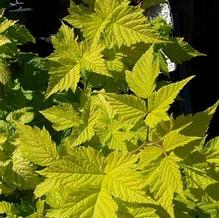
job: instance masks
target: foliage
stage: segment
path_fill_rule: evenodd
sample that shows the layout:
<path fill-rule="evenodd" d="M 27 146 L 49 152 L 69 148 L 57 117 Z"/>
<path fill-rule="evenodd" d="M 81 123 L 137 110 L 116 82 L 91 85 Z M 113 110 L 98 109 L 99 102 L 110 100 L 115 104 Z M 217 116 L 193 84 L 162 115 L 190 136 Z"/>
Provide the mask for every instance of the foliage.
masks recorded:
<path fill-rule="evenodd" d="M 132 6 L 128 0 L 103 0 L 89 1 L 85 0 L 78 4 L 72 2 L 69 11 L 69 15 L 65 18 L 58 32 L 52 39 L 54 51 L 49 57 L 42 59 L 33 54 L 22 52 L 22 44 L 35 41 L 26 28 L 17 22 L 6 19 L 1 10 L 0 21 L 0 194 L 0 215 L 10 217 L 64 217 L 122 218 L 159 217 L 206 217 L 217 218 L 219 214 L 219 141 L 218 137 L 207 141 L 208 126 L 218 106 L 219 102 L 202 112 L 195 114 L 175 116 L 169 110 L 182 89 L 192 80 L 194 76 L 175 82 L 170 82 L 171 75 L 167 69 L 168 58 L 178 64 L 202 54 L 195 50 L 181 38 L 174 38 L 169 35 L 169 31 L 163 31 L 163 20 L 152 21 L 145 16 L 140 5 Z M 147 8 L 162 1 L 145 1 L 143 6 Z"/>

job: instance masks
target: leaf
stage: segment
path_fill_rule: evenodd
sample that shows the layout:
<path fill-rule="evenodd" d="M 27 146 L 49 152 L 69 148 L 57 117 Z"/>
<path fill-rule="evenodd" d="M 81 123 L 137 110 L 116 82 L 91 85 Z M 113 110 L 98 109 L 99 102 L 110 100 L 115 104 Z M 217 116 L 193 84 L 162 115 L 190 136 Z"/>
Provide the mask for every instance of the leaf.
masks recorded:
<path fill-rule="evenodd" d="M 197 188 L 200 192 L 205 189 L 208 185 L 213 184 L 218 182 L 206 172 L 206 169 L 201 169 L 194 166 L 183 165 L 183 170 L 186 176 L 186 178 L 187 186 L 190 188 Z"/>
<path fill-rule="evenodd" d="M 218 169 L 219 169 L 219 137 L 216 137 L 212 139 L 206 144 L 205 148 L 204 153 L 206 157 L 206 161 L 210 163 L 215 164 Z"/>
<path fill-rule="evenodd" d="M 95 127 L 99 120 L 99 114 L 95 106 L 88 102 L 85 107 L 83 111 L 82 117 L 82 121 L 80 126 L 74 128 L 72 133 L 66 140 L 69 148 L 70 147 L 74 147 L 80 145 L 89 140 L 95 135 Z"/>
<path fill-rule="evenodd" d="M 25 190 L 34 189 L 35 187 L 41 180 L 39 176 L 34 170 L 35 170 L 33 166 L 31 165 L 29 161 L 26 160 L 22 157 L 20 149 L 16 149 L 13 153 L 11 165 L 10 163 L 6 168 L 4 172 L 4 180 L 7 181 L 8 186 L 12 188 L 17 188 L 20 190 Z"/>
<path fill-rule="evenodd" d="M 184 146 L 188 144 L 193 141 L 197 141 L 195 140 L 200 139 L 200 137 L 196 137 L 186 136 L 181 134 L 174 131 L 172 131 L 170 132 L 164 136 L 163 143 L 164 144 L 162 144 L 165 150 L 166 151 L 170 151 L 182 146 Z"/>
<path fill-rule="evenodd" d="M 81 148 L 75 148 L 76 153 L 73 157 L 69 158 L 66 157 L 65 159 L 56 161 L 47 168 L 38 172 L 42 175 L 48 177 L 45 181 L 39 185 L 35 191 L 36 196 L 41 196 L 46 193 L 51 191 L 52 189 L 60 186 L 67 187 L 74 189 L 78 189 L 87 187 L 96 187 L 100 186 L 104 176 L 103 169 L 105 163 L 103 158 L 99 155 L 91 148 Z M 47 184 L 51 184 L 48 187 Z"/>
<path fill-rule="evenodd" d="M 180 132 L 181 134 L 186 135 L 192 137 L 199 137 L 201 138 L 193 142 L 191 142 L 187 145 L 183 147 L 179 147 L 176 151 L 175 153 L 181 158 L 186 159 L 192 159 L 193 155 L 191 152 L 197 149 L 197 145 L 199 150 L 203 148 L 203 145 L 205 140 L 206 134 L 208 130 L 210 122 L 217 108 L 218 104 L 217 102 L 216 104 L 202 112 L 199 112 L 193 115 L 191 114 L 185 116 L 185 115 L 178 116 L 174 121 L 173 124 L 173 130 L 177 129 L 183 126 L 186 126 Z"/>
<path fill-rule="evenodd" d="M 176 129 L 180 127 L 181 126 L 187 125 L 187 127 L 182 130 L 181 133 L 185 135 L 192 136 L 203 137 L 207 131 L 211 120 L 218 106 L 218 102 L 217 102 L 211 107 L 206 109 L 205 111 L 196 113 L 195 115 L 190 114 L 186 116 L 184 115 L 178 116 L 174 121 L 174 129 Z"/>
<path fill-rule="evenodd" d="M 137 43 L 141 42 L 150 43 L 159 43 L 164 42 L 164 40 L 158 37 L 157 33 L 155 33 L 151 27 L 149 22 L 145 16 L 144 17 L 143 12 L 140 8 L 136 7 L 133 7 L 121 4 L 121 5 L 116 8 L 112 13 L 110 22 L 112 23 L 109 27 L 107 31 L 109 39 L 111 39 L 116 45 L 121 46 L 123 45 L 130 46 Z"/>
<path fill-rule="evenodd" d="M 50 74 L 50 78 L 46 96 L 47 98 L 51 95 L 59 91 L 67 90 L 71 88 L 75 92 L 80 79 L 80 75 L 81 69 L 103 75 L 112 76 L 108 73 L 102 53 L 104 47 L 100 45 L 91 48 L 85 43 L 78 43 L 74 36 L 73 29 L 64 24 L 63 23 L 57 35 L 52 38 L 52 42 L 55 50 L 48 58 L 48 63 Z"/>
<path fill-rule="evenodd" d="M 121 169 L 127 168 L 126 169 L 135 167 L 136 166 L 135 163 L 137 162 L 138 158 L 138 156 L 129 154 L 130 153 L 124 152 L 112 152 L 107 158 L 107 162 L 108 164 L 105 169 L 105 170 L 107 173 L 112 171 L 116 168 Z"/>
<path fill-rule="evenodd" d="M 156 209 L 150 207 L 150 205 L 134 204 L 130 204 L 118 202 L 119 203 L 119 207 L 117 213 L 117 217 L 122 218 L 146 218 L 144 217 L 151 218 L 156 218 L 160 217 L 156 214 Z"/>
<path fill-rule="evenodd" d="M 0 46 L 4 45 L 11 42 L 8 38 L 3 35 L 0 35 Z"/>
<path fill-rule="evenodd" d="M 208 114 L 212 116 L 213 115 L 214 115 L 218 108 L 219 104 L 219 99 L 215 104 L 205 110 Z"/>
<path fill-rule="evenodd" d="M 109 124 L 104 126 L 99 130 L 98 129 L 98 133 L 102 145 L 107 145 L 109 149 L 118 150 L 122 151 L 127 150 L 126 143 L 126 141 L 130 141 L 132 137 L 132 135 L 130 131 L 125 129 L 125 125 L 123 123 L 122 125 L 120 121 L 111 121 L 111 123 L 107 123 Z"/>
<path fill-rule="evenodd" d="M 115 217 L 116 205 L 113 196 L 129 202 L 151 203 L 155 204 L 153 200 L 146 196 L 142 188 L 141 177 L 140 173 L 134 170 L 136 166 L 137 156 L 123 153 L 113 152 L 106 158 L 99 154 L 91 148 L 80 147 L 82 148 L 76 148 L 72 150 L 72 156 L 66 156 L 65 159 L 57 161 L 47 168 L 38 172 L 42 175 L 46 177 L 45 181 L 39 185 L 35 191 L 36 196 L 40 197 L 44 194 L 48 194 L 58 187 L 63 187 L 72 189 L 72 193 L 67 200 L 63 202 L 61 206 L 56 210 L 49 212 L 50 217 L 52 217 L 59 212 L 63 212 L 64 215 L 74 217 L 108 217 L 107 212 L 110 216 Z M 109 208 L 106 210 L 107 204 Z"/>
<path fill-rule="evenodd" d="M 114 10 L 120 5 L 122 4 L 127 5 L 129 4 L 129 0 L 113 0 L 111 1 L 107 0 L 103 1 L 99 0 L 96 0 L 95 5 L 95 11 L 98 15 L 100 17 L 104 19 L 105 18 Z"/>
<path fill-rule="evenodd" d="M 30 218 L 36 218 L 43 217 L 45 213 L 44 208 L 45 210 L 45 200 L 41 200 L 39 199 L 36 204 L 36 212 L 35 212 L 27 217 Z"/>
<path fill-rule="evenodd" d="M 2 34 L 3 33 L 11 27 L 13 27 L 17 21 L 8 20 L 4 18 L 3 23 L 1 20 L 0 29 L 0 33 Z"/>
<path fill-rule="evenodd" d="M 81 68 L 86 70 L 92 72 L 103 75 L 111 77 L 113 76 L 107 71 L 106 64 L 103 58 L 102 51 L 103 51 L 105 47 L 101 45 L 101 44 L 91 48 L 87 45 L 85 43 L 84 48 L 83 57 L 80 62 L 81 62 Z"/>
<path fill-rule="evenodd" d="M 143 203 L 147 202 L 147 198 L 145 197 L 144 193 L 140 188 L 142 184 L 142 182 L 139 175 L 133 171 L 125 169 L 121 170 L 116 169 L 113 171 L 105 177 L 103 183 L 105 187 L 107 187 L 112 194 L 112 195 L 125 201 L 132 202 L 136 202 Z M 123 175 L 122 177 L 119 175 Z"/>
<path fill-rule="evenodd" d="M 170 106 L 179 93 L 182 88 L 194 77 L 192 76 L 179 82 L 173 83 L 169 85 L 164 86 L 161 88 L 151 96 L 148 100 L 148 108 L 149 112 L 147 116 L 145 121 L 148 126 L 152 127 L 156 126 L 159 122 L 169 120 L 169 118 L 167 114 L 168 109 L 169 111 Z"/>
<path fill-rule="evenodd" d="M 18 131 L 20 138 L 21 151 L 23 156 L 28 160 L 35 164 L 42 166 L 47 166 L 51 164 L 52 162 L 57 160 L 59 156 L 57 152 L 55 144 L 52 142 L 51 137 L 45 128 L 42 129 L 42 130 L 37 127 L 31 128 L 33 127 L 22 125 L 24 124 L 18 124 L 17 123 L 16 128 Z"/>
<path fill-rule="evenodd" d="M 32 107 L 26 107 L 19 109 L 9 113 L 6 118 L 7 121 L 11 123 L 19 122 L 24 124 L 29 123 L 32 121 L 33 121 L 34 117 L 34 111 L 33 113 L 34 108 Z"/>
<path fill-rule="evenodd" d="M 9 29 L 8 30 L 5 35 L 12 40 L 19 44 L 21 43 L 22 44 L 31 43 L 35 43 L 35 39 L 30 32 L 24 25 L 16 24 L 14 26 Z"/>
<path fill-rule="evenodd" d="M 183 38 L 176 37 L 171 43 L 166 44 L 166 46 L 164 46 L 164 51 L 165 53 L 171 60 L 172 61 L 177 64 L 181 64 L 185 61 L 189 60 L 194 57 L 201 56 L 205 56 L 205 55 L 192 48 L 187 42 L 185 42 Z"/>
<path fill-rule="evenodd" d="M 204 205 L 200 205 L 200 208 L 204 211 L 202 212 L 211 216 L 209 217 L 216 218 L 217 218 L 219 214 L 219 207 L 218 202 L 214 202 L 216 203 L 208 203 Z"/>
<path fill-rule="evenodd" d="M 50 65 L 50 71 L 51 69 L 49 84 L 46 96 L 47 98 L 53 94 L 59 91 L 67 90 L 71 88 L 74 92 L 76 90 L 80 77 L 80 65 L 78 64 L 72 67 L 71 64 L 72 63 L 66 63 L 65 65 L 59 64 Z"/>
<path fill-rule="evenodd" d="M 4 85 L 11 80 L 9 79 L 11 78 L 9 69 L 6 63 L 1 59 L 0 60 L 0 83 L 2 83 Z"/>
<path fill-rule="evenodd" d="M 110 195 L 105 191 L 103 190 L 89 189 L 89 191 L 82 191 L 73 193 L 72 195 L 68 197 L 62 206 L 57 210 L 51 210 L 51 212 L 47 213 L 48 218 L 49 217 L 60 217 L 60 216 L 64 218 L 72 217 L 73 218 L 83 217 L 102 218 L 100 217 L 109 218 L 115 218 L 117 217 L 115 213 L 117 208 L 117 206 Z"/>
<path fill-rule="evenodd" d="M 88 41 L 92 43 L 91 47 L 97 45 L 103 37 L 107 38 L 110 41 L 119 46 L 124 45 L 130 46 L 139 42 L 154 43 L 159 43 L 165 40 L 159 39 L 157 34 L 153 32 L 152 28 L 150 26 L 149 20 L 143 15 L 143 11 L 137 7 L 133 7 L 128 5 L 129 2 L 125 0 L 120 1 L 118 0 L 108 0 L 104 1 L 97 1 L 95 4 L 94 13 L 89 12 L 78 6 L 72 3 L 70 10 L 69 9 L 70 14 L 65 20 L 74 26 L 81 29 L 85 37 Z"/>
<path fill-rule="evenodd" d="M 0 214 L 6 214 L 10 216 L 11 214 L 12 216 L 13 204 L 10 203 L 5 201 L 0 201 Z"/>
<path fill-rule="evenodd" d="M 138 166 L 139 167 L 142 169 L 146 167 L 149 167 L 151 162 L 156 161 L 157 161 L 157 160 L 163 153 L 163 151 L 159 148 L 155 146 L 148 146 L 146 147 L 139 153 L 140 159 Z"/>
<path fill-rule="evenodd" d="M 14 190 L 10 188 L 1 182 L 0 183 L 0 194 L 3 195 L 8 195 L 12 194 Z"/>
<path fill-rule="evenodd" d="M 152 193 L 154 197 L 160 204 L 170 215 L 172 217 L 174 217 L 173 204 L 174 193 L 182 194 L 183 190 L 183 187 L 182 180 L 179 168 L 176 157 L 172 156 L 166 156 L 160 163 L 158 167 L 154 170 L 153 170 L 151 174 L 146 176 L 146 181 L 149 186 Z"/>
<path fill-rule="evenodd" d="M 156 214 L 156 210 L 152 208 L 148 207 L 129 207 L 128 209 L 131 215 L 135 218 L 146 218 L 144 217 L 151 218 L 156 218 L 160 217 Z"/>
<path fill-rule="evenodd" d="M 2 133 L 0 133 L 0 145 L 4 144 L 7 140 L 7 135 Z"/>
<path fill-rule="evenodd" d="M 42 113 L 49 121 L 53 123 L 53 128 L 58 131 L 63 130 L 70 128 L 74 126 L 79 126 L 80 124 L 80 119 L 78 114 L 74 109 L 72 105 L 70 104 L 65 103 L 65 104 L 54 106 L 45 110 L 41 111 L 41 115 Z"/>
<path fill-rule="evenodd" d="M 113 108 L 110 103 L 106 100 L 106 98 L 103 93 L 99 93 L 97 96 L 93 96 L 93 98 L 92 99 L 94 104 L 99 111 L 101 115 L 100 117 L 101 123 L 106 124 L 108 124 L 116 119 L 116 114 Z"/>
<path fill-rule="evenodd" d="M 146 52 L 138 61 L 135 65 L 133 69 L 133 72 L 127 72 L 126 75 L 126 80 L 131 90 L 138 96 L 144 98 L 149 98 L 152 94 L 154 90 L 156 87 L 155 81 L 159 74 L 159 65 L 158 61 L 154 61 L 153 51 L 153 47 L 150 47 Z"/>
<path fill-rule="evenodd" d="M 105 97 L 109 102 L 116 114 L 118 114 L 120 118 L 120 120 L 125 122 L 132 123 L 136 123 L 142 120 L 143 120 L 146 115 L 147 111 L 146 103 L 142 100 L 136 96 L 130 95 L 122 95 L 106 93 L 107 94 L 104 94 Z"/>
<path fill-rule="evenodd" d="M 102 94 L 98 94 L 98 97 L 94 98 L 94 103 L 95 101 L 96 106 L 99 110 L 100 113 L 100 117 L 97 130 L 97 133 L 100 139 L 102 146 L 103 146 L 107 145 L 110 149 L 117 150 L 127 150 L 126 145 L 126 141 L 130 141 L 133 136 L 133 135 L 130 130 L 130 127 L 129 127 L 120 121 L 118 119 L 112 107 Z"/>
<path fill-rule="evenodd" d="M 132 169 L 133 168 L 135 167 L 134 162 L 136 157 L 114 152 L 109 155 L 107 159 L 107 166 L 105 170 L 106 174 L 103 181 L 103 187 L 107 189 L 114 196 L 124 201 L 130 202 L 147 203 L 151 203 L 151 201 L 147 196 L 146 198 L 145 194 L 142 189 L 142 182 L 140 174 Z"/>

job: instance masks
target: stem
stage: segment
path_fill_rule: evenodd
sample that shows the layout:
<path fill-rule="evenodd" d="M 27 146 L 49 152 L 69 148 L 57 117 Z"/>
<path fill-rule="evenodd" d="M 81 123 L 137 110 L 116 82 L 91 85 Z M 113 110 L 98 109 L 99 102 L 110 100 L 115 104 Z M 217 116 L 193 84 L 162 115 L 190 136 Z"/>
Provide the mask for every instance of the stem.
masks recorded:
<path fill-rule="evenodd" d="M 136 153 L 142 149 L 144 147 L 148 145 L 149 141 L 149 132 L 150 130 L 148 125 L 147 127 L 146 138 L 144 143 L 129 153 L 132 153 L 130 154 Z"/>
<path fill-rule="evenodd" d="M 156 142 L 153 142 L 153 144 L 162 150 L 166 158 L 168 156 L 164 148 L 163 147 L 163 146 Z"/>
<path fill-rule="evenodd" d="M 145 143 L 148 144 L 149 142 L 149 134 L 150 128 L 151 127 L 147 126 L 146 138 Z"/>
<path fill-rule="evenodd" d="M 147 145 L 148 144 L 144 143 L 142 144 L 138 147 L 130 152 L 132 154 L 136 153 L 141 150 L 141 149 Z"/>

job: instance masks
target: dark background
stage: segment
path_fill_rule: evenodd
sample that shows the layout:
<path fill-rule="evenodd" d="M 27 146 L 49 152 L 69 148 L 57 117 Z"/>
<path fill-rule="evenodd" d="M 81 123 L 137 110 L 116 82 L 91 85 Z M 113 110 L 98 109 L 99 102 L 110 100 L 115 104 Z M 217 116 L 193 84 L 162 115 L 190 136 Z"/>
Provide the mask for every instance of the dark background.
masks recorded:
<path fill-rule="evenodd" d="M 193 112 L 194 113 L 203 110 L 212 105 L 218 100 L 219 92 L 217 75 L 218 73 L 218 45 L 219 39 L 217 31 L 219 20 L 219 0 L 170 0 L 172 11 L 174 18 L 174 34 L 178 36 L 182 36 L 199 51 L 209 55 L 206 57 L 199 57 L 177 68 L 178 74 L 183 75 L 197 75 L 189 87 L 189 95 L 187 92 L 187 98 L 185 106 L 185 112 L 189 113 Z M 25 3 L 21 8 L 30 8 L 34 10 L 28 11 L 12 12 L 10 8 L 7 12 L 8 16 L 23 16 L 23 21 L 27 27 L 37 39 L 37 44 L 28 47 L 27 50 L 37 52 L 41 56 L 46 56 L 51 53 L 52 49 L 51 44 L 47 42 L 46 37 L 57 32 L 60 25 L 60 19 L 67 15 L 68 0 L 19 0 Z M 219 135 L 219 113 L 217 112 L 210 127 L 209 133 L 211 137 Z"/>
<path fill-rule="evenodd" d="M 193 113 L 203 110 L 208 107 L 212 105 L 217 101 L 219 96 L 218 65 L 218 42 L 217 44 L 218 36 L 217 31 L 219 20 L 219 0 L 213 0 L 209 1 L 207 0 L 171 0 L 172 11 L 174 16 L 175 26 L 175 31 L 177 35 L 184 36 L 186 40 L 190 42 L 192 46 L 201 52 L 207 54 L 207 57 L 199 57 L 194 59 L 188 63 L 183 65 L 183 71 L 187 71 L 185 73 L 197 75 L 191 84 L 189 90 L 190 88 L 191 108 Z M 215 137 L 213 136 L 219 135 L 219 113 L 218 110 L 211 124 L 209 132 L 210 132 L 210 137 Z M 182 70 L 179 66 L 178 70 Z"/>

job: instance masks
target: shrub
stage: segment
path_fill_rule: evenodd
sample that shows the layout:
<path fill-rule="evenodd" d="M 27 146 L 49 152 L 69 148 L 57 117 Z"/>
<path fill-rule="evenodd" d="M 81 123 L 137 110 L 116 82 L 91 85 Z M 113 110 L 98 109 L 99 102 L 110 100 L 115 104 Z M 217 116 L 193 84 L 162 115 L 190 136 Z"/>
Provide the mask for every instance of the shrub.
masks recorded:
<path fill-rule="evenodd" d="M 21 44 L 35 41 L 25 27 L 3 17 L 3 10 L 0 19 L 0 161 L 0 188 L 1 192 L 0 213 L 9 217 L 82 217 L 104 218 L 153 217 L 218 217 L 219 196 L 217 192 L 219 181 L 219 142 L 217 138 L 206 141 L 208 127 L 219 102 L 202 112 L 194 114 L 176 116 L 169 111 L 170 107 L 176 100 L 181 90 L 192 80 L 192 76 L 177 82 L 171 82 L 171 75 L 168 70 L 168 59 L 179 64 L 201 54 L 181 38 L 173 38 L 169 33 L 170 27 L 160 19 L 153 21 L 144 16 L 140 6 L 131 6 L 128 0 L 103 0 L 84 1 L 79 4 L 71 3 L 68 16 L 64 20 L 57 34 L 51 38 L 54 51 L 49 57 L 42 59 L 33 54 L 21 52 Z M 153 5 L 153 1 L 144 1 L 144 6 Z"/>

